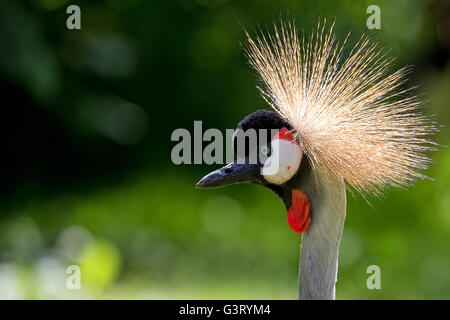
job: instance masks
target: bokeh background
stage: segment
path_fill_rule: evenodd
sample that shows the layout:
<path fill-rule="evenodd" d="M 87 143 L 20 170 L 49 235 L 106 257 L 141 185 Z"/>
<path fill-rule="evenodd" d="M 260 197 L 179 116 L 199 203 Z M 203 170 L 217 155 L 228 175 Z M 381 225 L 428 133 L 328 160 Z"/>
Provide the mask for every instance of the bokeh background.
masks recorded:
<path fill-rule="evenodd" d="M 428 100 L 426 114 L 434 114 L 443 128 L 436 141 L 443 145 L 450 145 L 450 63 L 450 3 L 438 0 L 352 1 L 175 0 L 171 1 L 116 0 L 90 1 L 42 0 L 25 1 L 3 0 L 0 5 L 0 88 L 1 96 L 0 136 L 2 141 L 0 211 L 0 298 L 51 298 L 123 298 L 174 299 L 185 298 L 296 299 L 298 255 L 300 237 L 288 228 L 283 203 L 268 190 L 253 185 L 241 185 L 215 190 L 196 190 L 194 184 L 217 165 L 173 165 L 169 155 L 175 143 L 170 141 L 171 132 L 178 127 L 193 130 L 193 120 L 203 120 L 203 128 L 233 128 L 241 118 L 257 109 L 267 107 L 255 87 L 258 80 L 247 64 L 242 48 L 245 40 L 242 26 L 251 31 L 279 19 L 280 15 L 295 18 L 298 28 L 309 32 L 319 17 L 337 18 L 337 33 L 342 39 L 352 27 L 351 43 L 366 29 L 366 7 L 374 3 L 381 7 L 381 30 L 370 31 L 396 59 L 394 69 L 407 64 L 414 66 L 409 85 L 419 85 L 418 93 Z M 408 190 L 387 190 L 384 200 L 372 200 L 372 209 L 361 197 L 349 195 L 348 214 L 342 244 L 336 298 L 345 299 L 450 299 L 450 149 L 443 147 L 431 154 L 434 161 L 427 173 L 434 181 L 421 181 Z M 70 3 L 81 6 L 81 31 L 66 29 L 66 8 Z M 81 290 L 68 290 L 66 268 L 73 264 L 81 266 Z M 366 268 L 374 264 L 381 267 L 381 290 L 368 290 Z"/>

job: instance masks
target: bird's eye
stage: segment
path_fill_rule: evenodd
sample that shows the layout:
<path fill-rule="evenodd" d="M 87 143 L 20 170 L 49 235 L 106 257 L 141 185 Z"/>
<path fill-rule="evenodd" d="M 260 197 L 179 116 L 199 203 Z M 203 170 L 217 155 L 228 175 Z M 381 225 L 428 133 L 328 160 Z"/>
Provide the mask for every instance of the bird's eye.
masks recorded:
<path fill-rule="evenodd" d="M 260 150 L 261 150 L 261 154 L 267 157 L 270 157 L 271 155 L 271 148 L 269 146 L 265 145 L 263 146 L 262 146 Z"/>

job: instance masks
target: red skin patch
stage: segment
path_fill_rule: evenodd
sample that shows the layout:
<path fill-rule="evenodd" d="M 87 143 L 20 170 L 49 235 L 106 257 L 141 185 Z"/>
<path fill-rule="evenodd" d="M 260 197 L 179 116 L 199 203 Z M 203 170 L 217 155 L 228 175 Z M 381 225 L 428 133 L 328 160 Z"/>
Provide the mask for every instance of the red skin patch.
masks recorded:
<path fill-rule="evenodd" d="M 292 132 L 290 131 L 285 127 L 284 127 L 280 129 L 278 133 L 274 136 L 272 140 L 279 139 L 284 139 L 292 142 L 294 139 Z"/>
<path fill-rule="evenodd" d="M 294 232 L 301 233 L 306 231 L 309 226 L 311 222 L 310 207 L 310 203 L 308 198 L 302 191 L 294 189 L 292 193 L 292 204 L 287 213 L 287 217 L 289 225 Z"/>

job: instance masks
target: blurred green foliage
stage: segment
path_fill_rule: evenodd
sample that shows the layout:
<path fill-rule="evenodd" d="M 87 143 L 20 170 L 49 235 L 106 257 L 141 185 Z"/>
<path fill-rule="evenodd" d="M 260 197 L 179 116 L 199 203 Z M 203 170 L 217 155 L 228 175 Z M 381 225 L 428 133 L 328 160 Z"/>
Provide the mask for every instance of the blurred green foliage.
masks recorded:
<path fill-rule="evenodd" d="M 450 65 L 448 61 L 450 46 L 450 9 L 447 1 L 306 1 L 292 0 L 274 1 L 188 0 L 158 1 L 128 0 L 78 1 L 82 14 L 82 30 L 70 31 L 65 27 L 67 0 L 37 0 L 20 2 L 7 0 L 0 3 L 0 76 L 3 110 L 1 131 L 4 142 L 3 177 L 0 211 L 0 298 L 188 298 L 295 299 L 297 295 L 297 274 L 300 239 L 287 226 L 284 205 L 269 190 L 249 185 L 240 185 L 218 190 L 195 190 L 197 180 L 214 167 L 205 165 L 173 165 L 170 160 L 171 132 L 177 128 L 193 129 L 193 120 L 202 120 L 204 128 L 233 128 L 241 118 L 258 108 L 267 107 L 255 88 L 258 80 L 247 64 L 241 46 L 246 43 L 242 27 L 250 31 L 269 25 L 281 16 L 294 18 L 299 29 L 309 32 L 319 17 L 336 18 L 337 35 L 342 39 L 352 29 L 351 41 L 355 41 L 365 29 L 367 5 L 376 4 L 381 8 L 381 30 L 367 31 L 381 41 L 389 54 L 397 57 L 395 67 L 414 65 L 410 85 L 420 84 L 419 93 L 429 100 L 427 113 L 436 115 L 437 122 L 444 125 L 437 142 L 449 146 Z M 450 298 L 450 151 L 443 147 L 431 155 L 435 161 L 426 174 L 434 179 L 421 181 L 407 190 L 388 190 L 383 201 L 372 199 L 370 207 L 360 196 L 349 196 L 348 214 L 341 248 L 337 295 L 341 299 Z M 66 285 L 66 267 L 72 264 L 81 266 L 82 290 L 67 290 Z M 380 265 L 382 274 L 382 290 L 368 290 L 366 268 L 373 264 Z"/>

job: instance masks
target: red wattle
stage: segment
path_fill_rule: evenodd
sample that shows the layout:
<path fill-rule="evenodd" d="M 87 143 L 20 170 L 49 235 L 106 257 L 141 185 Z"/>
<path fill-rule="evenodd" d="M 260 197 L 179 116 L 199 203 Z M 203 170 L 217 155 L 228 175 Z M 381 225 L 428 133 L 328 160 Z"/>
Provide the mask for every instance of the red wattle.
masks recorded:
<path fill-rule="evenodd" d="M 311 222 L 310 209 L 310 203 L 308 198 L 302 191 L 298 190 L 293 190 L 292 195 L 292 204 L 287 213 L 287 217 L 289 225 L 294 232 L 301 233 L 306 231 L 309 226 Z"/>

